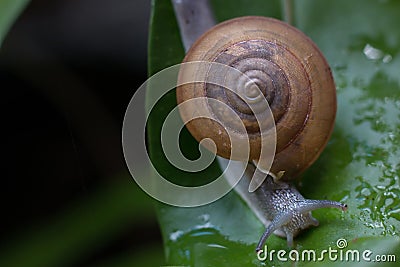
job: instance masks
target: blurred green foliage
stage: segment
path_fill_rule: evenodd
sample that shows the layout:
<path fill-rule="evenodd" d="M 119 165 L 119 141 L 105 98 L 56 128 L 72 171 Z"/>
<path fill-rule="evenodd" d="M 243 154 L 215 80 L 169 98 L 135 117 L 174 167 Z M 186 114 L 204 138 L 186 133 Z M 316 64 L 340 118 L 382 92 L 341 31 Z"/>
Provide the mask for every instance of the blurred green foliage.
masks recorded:
<path fill-rule="evenodd" d="M 81 199 L 76 199 L 75 203 L 71 203 L 69 208 L 60 211 L 60 215 L 49 218 L 45 218 L 39 222 L 33 222 L 29 228 L 19 233 L 2 248 L 0 254 L 0 266 L 27 266 L 58 266 L 74 266 L 81 259 L 94 252 L 110 240 L 130 229 L 144 225 L 150 221 L 154 220 L 154 208 L 152 199 L 141 190 L 127 174 L 123 174 L 112 179 L 114 181 L 103 185 L 93 194 Z M 120 253 L 107 261 L 99 262 L 94 266 L 158 266 L 164 262 L 163 250 L 161 246 L 151 244 L 147 244 L 136 251 L 131 251 Z"/>
<path fill-rule="evenodd" d="M 17 233 L 10 232 L 7 236 L 3 238 L 5 242 L 0 249 L 0 267 L 23 267 L 38 266 L 43 267 L 58 266 L 75 266 L 89 255 L 93 254 L 118 236 L 132 229 L 142 227 L 155 219 L 153 200 L 138 187 L 128 173 L 124 173 L 110 178 L 108 183 L 98 185 L 98 190 L 86 196 L 75 199 L 68 207 L 51 216 L 38 221 L 26 222 L 27 228 Z M 92 266 L 160 266 L 164 261 L 164 254 L 161 244 L 146 243 L 136 251 L 125 251 L 112 255 L 110 259 L 95 263 Z M 0 45 L 15 20 L 22 11 L 29 1 L 25 0 L 0 0 Z M 136 241 L 141 242 L 142 236 Z"/>

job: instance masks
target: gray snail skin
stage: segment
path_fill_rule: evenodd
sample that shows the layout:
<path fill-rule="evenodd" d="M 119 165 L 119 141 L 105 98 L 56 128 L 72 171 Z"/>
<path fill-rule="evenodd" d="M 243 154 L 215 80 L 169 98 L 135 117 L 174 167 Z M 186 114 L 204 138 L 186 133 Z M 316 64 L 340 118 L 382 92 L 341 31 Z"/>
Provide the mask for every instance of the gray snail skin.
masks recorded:
<path fill-rule="evenodd" d="M 312 226 L 318 226 L 319 222 L 311 215 L 311 211 L 321 208 L 337 208 L 346 211 L 347 209 L 347 205 L 339 202 L 328 200 L 315 200 L 305 199 L 292 184 L 289 184 L 285 182 L 275 181 L 272 176 L 268 176 L 264 181 L 264 183 L 254 192 L 259 200 L 263 203 L 262 206 L 264 214 L 271 222 L 266 229 L 259 242 L 256 249 L 257 251 L 261 250 L 266 239 L 276 230 L 283 232 L 286 237 L 288 246 L 292 248 L 293 242 L 293 238 L 302 230 Z"/>
<path fill-rule="evenodd" d="M 221 166 L 225 164 L 224 159 L 231 159 L 232 147 L 227 131 L 228 128 L 237 134 L 239 139 L 248 140 L 250 153 L 244 158 L 233 158 L 237 161 L 247 165 L 250 172 L 262 165 L 261 147 L 271 128 L 261 127 L 256 117 L 263 117 L 261 113 L 266 111 L 259 104 L 267 102 L 272 113 L 276 135 L 276 148 L 272 164 L 266 172 L 259 168 L 265 175 L 263 183 L 253 192 L 235 188 L 259 218 L 267 227 L 257 246 L 257 250 L 261 249 L 267 238 L 274 232 L 286 237 L 289 246 L 293 245 L 293 239 L 302 229 L 318 225 L 318 221 L 311 216 L 311 211 L 320 208 L 333 207 L 345 211 L 347 206 L 339 202 L 327 200 L 306 200 L 291 183 L 316 160 L 325 147 L 333 130 L 336 112 L 336 89 L 329 65 L 315 44 L 299 30 L 279 20 L 264 17 L 250 16 L 237 18 L 217 24 L 197 39 L 188 51 L 183 62 L 204 61 L 227 65 L 245 74 L 259 89 L 256 95 L 248 83 L 230 81 L 229 84 L 237 84 L 233 92 L 222 87 L 206 83 L 188 83 L 178 86 L 176 91 L 178 104 L 196 98 L 214 99 L 223 102 L 236 113 L 245 129 L 234 129 L 234 124 L 229 116 L 223 116 L 224 111 L 214 109 L 205 102 L 201 105 L 183 108 L 179 110 L 188 130 L 198 142 L 208 137 L 214 141 L 217 155 Z M 190 119 L 194 112 L 205 109 L 216 118 Z M 180 77 L 186 76 L 185 69 L 181 69 Z M 242 181 L 253 176 L 244 176 Z"/>

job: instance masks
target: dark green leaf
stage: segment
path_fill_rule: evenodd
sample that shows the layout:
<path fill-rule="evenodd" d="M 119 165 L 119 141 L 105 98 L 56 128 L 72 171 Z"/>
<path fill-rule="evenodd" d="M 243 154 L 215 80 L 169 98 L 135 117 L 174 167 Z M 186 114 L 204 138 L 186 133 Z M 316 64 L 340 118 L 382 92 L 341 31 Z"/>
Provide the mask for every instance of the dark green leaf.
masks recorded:
<path fill-rule="evenodd" d="M 4 38 L 12 24 L 17 17 L 18 15 L 23 9 L 29 1 L 27 0 L 2 0 L 4 1 L 0 1 L 0 48 Z"/>
<path fill-rule="evenodd" d="M 349 206 L 348 212 L 342 213 L 336 210 L 319 210 L 313 213 L 320 222 L 320 226 L 306 231 L 295 240 L 295 249 L 314 249 L 321 251 L 330 247 L 336 248 L 336 241 L 341 238 L 347 239 L 350 249 L 371 250 L 375 253 L 392 253 L 400 257 L 399 231 L 400 227 L 400 73 L 400 32 L 397 27 L 400 23 L 400 1 L 318 1 L 295 1 L 295 25 L 313 39 L 324 53 L 332 69 L 337 86 L 338 100 L 338 111 L 334 133 L 326 149 L 318 160 L 302 177 L 299 189 L 307 198 L 345 201 Z M 165 242 L 167 260 L 170 264 L 200 266 L 251 266 L 264 265 L 291 266 L 292 262 L 281 262 L 276 259 L 271 263 L 258 261 L 254 252 L 255 245 L 264 228 L 234 191 L 221 199 L 209 205 L 197 208 L 179 208 L 158 204 L 158 215 Z M 183 57 L 183 50 L 170 1 L 154 0 L 150 42 L 149 73 L 153 74 L 161 69 L 181 61 Z M 170 94 L 153 110 L 148 125 L 149 149 L 154 163 L 160 172 L 168 174 L 168 179 L 176 181 L 191 181 L 200 176 L 215 177 L 220 173 L 216 164 L 199 174 L 184 173 L 171 166 L 163 156 L 159 138 L 162 120 L 176 104 L 175 95 Z M 212 5 L 219 21 L 243 15 L 262 15 L 280 18 L 282 12 L 278 1 L 213 0 Z M 268 249 L 289 251 L 283 239 L 273 236 L 267 241 Z M 198 145 L 185 130 L 181 135 L 181 141 L 189 151 L 197 151 Z M 344 262 L 355 266 L 363 262 Z M 379 266 L 391 266 L 391 263 L 380 263 Z M 153 87 L 147 92 L 151 99 Z M 314 265 L 323 266 L 320 261 Z M 298 262 L 302 266 L 308 262 Z"/>

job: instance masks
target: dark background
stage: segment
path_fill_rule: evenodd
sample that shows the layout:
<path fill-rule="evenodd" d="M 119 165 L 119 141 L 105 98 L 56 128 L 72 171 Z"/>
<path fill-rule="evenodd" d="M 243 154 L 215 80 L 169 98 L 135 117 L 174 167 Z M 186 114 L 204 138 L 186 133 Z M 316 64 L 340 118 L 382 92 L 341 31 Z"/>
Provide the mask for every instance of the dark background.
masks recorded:
<path fill-rule="evenodd" d="M 132 202 L 141 193 L 127 172 L 121 148 L 121 130 L 124 112 L 134 92 L 147 78 L 147 42 L 150 12 L 150 1 L 115 0 L 32 0 L 18 18 L 6 37 L 0 50 L 0 78 L 2 97 L 2 169 L 0 237 L 2 250 L 15 252 L 33 233 L 47 235 L 46 228 L 61 224 L 65 214 L 79 210 L 80 205 L 87 207 L 87 202 L 96 203 L 95 198 L 106 188 L 112 188 L 116 183 L 132 187 Z M 153 247 L 161 250 L 161 236 L 152 208 L 144 214 L 133 214 L 124 225 L 112 233 L 95 241 L 96 245 L 85 252 L 70 258 L 69 263 L 57 264 L 53 266 L 90 266 L 117 257 L 123 253 L 134 256 L 141 253 L 142 246 Z M 60 239 L 52 239 L 53 243 L 64 242 L 62 235 L 63 227 L 55 228 L 55 236 L 59 235 Z M 112 204 L 98 210 L 105 215 Z M 41 246 L 47 242 L 44 236 L 36 245 Z M 150 199 L 142 195 L 139 199 L 150 203 Z M 92 222 L 87 220 L 88 230 Z M 73 222 L 64 227 L 73 227 Z"/>

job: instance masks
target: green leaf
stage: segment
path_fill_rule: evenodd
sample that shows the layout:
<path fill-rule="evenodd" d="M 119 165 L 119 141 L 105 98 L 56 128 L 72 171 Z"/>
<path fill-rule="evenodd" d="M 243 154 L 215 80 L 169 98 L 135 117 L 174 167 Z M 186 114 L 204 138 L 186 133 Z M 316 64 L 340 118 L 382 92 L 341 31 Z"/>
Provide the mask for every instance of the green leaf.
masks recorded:
<path fill-rule="evenodd" d="M 306 198 L 345 201 L 350 209 L 345 213 L 328 209 L 318 210 L 312 213 L 321 222 L 318 227 L 305 231 L 295 239 L 295 250 L 312 249 L 321 251 L 330 247 L 337 249 L 336 241 L 342 238 L 347 240 L 349 249 L 371 250 L 375 253 L 400 255 L 400 108 L 400 32 L 397 27 L 400 23 L 400 1 L 320 1 L 302 0 L 295 2 L 294 10 L 295 26 L 310 36 L 324 53 L 331 67 L 337 86 L 338 110 L 335 128 L 327 147 L 317 161 L 302 177 L 299 190 Z M 158 204 L 158 216 L 164 240 L 167 263 L 177 265 L 208 266 L 291 266 L 293 262 L 281 262 L 275 256 L 273 261 L 260 262 L 254 252 L 255 245 L 263 231 L 263 226 L 235 192 L 230 193 L 212 204 L 196 208 L 181 208 Z M 181 62 L 184 54 L 173 10 L 169 1 L 154 0 L 149 47 L 149 75 L 169 66 Z M 163 119 L 176 104 L 175 95 L 171 92 L 152 111 L 148 124 L 148 140 L 150 155 L 158 171 L 172 181 L 182 184 L 192 184 L 202 177 L 216 177 L 221 173 L 216 163 L 200 173 L 185 173 L 172 166 L 163 155 L 159 137 Z M 219 21 L 243 15 L 261 15 L 281 18 L 280 1 L 214 0 L 211 4 Z M 185 154 L 195 158 L 198 149 L 198 143 L 184 130 L 179 138 Z M 266 241 L 269 249 L 290 251 L 284 239 L 273 236 Z M 151 99 L 154 88 L 149 87 L 146 98 Z M 312 263 L 317 266 L 335 263 L 331 261 Z M 359 266 L 362 262 L 344 262 L 348 265 Z M 390 266 L 394 263 L 379 262 L 378 266 Z M 299 266 L 307 265 L 308 261 L 298 261 Z M 337 260 L 336 265 L 344 263 Z"/>
<path fill-rule="evenodd" d="M 29 1 L 27 0 L 3 0 L 1 1 L 0 2 L 0 47 L 1 47 L 2 42 L 12 24 L 23 9 Z"/>

